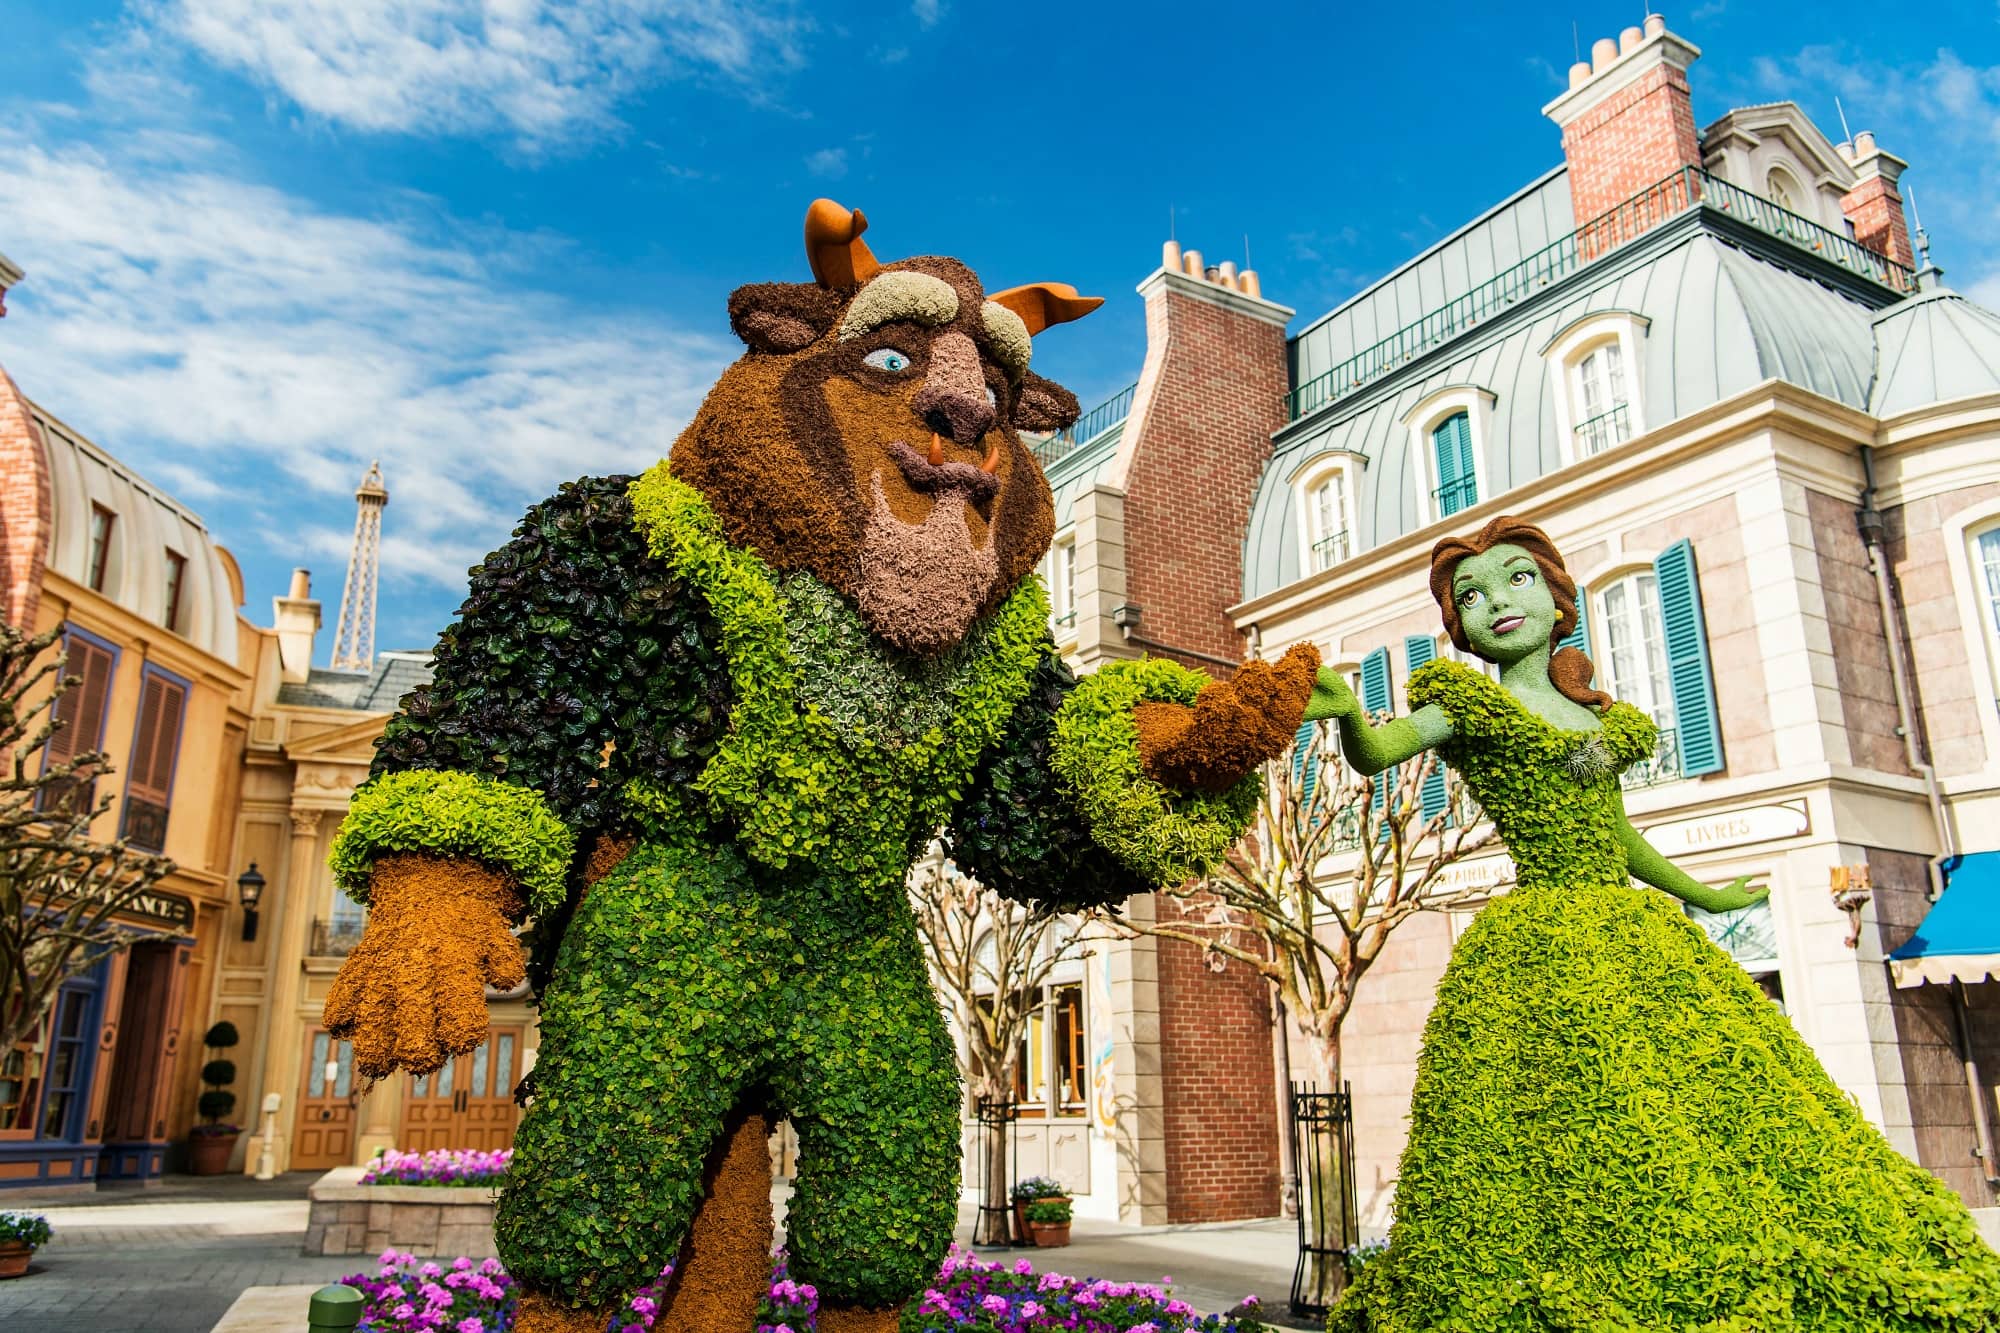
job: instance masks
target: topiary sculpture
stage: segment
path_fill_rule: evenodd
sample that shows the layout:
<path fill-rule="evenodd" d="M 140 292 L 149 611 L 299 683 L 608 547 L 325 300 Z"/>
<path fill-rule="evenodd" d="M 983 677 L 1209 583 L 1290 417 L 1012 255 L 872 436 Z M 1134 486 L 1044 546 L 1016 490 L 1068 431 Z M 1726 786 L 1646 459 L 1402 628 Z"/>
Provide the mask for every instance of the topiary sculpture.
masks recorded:
<path fill-rule="evenodd" d="M 1721 912 L 1762 898 L 1744 882 L 1707 887 L 1666 861 L 1626 820 L 1617 776 L 1652 750 L 1656 727 L 1644 714 L 1591 688 L 1592 664 L 1579 649 L 1555 647 L 1576 626 L 1576 590 L 1549 538 L 1531 524 L 1501 516 L 1472 537 L 1438 543 L 1430 580 L 1454 644 L 1500 665 L 1498 683 L 1461 662 L 1433 661 L 1410 676 L 1411 715 L 1372 727 L 1342 679 L 1325 671 L 1307 716 L 1336 718 L 1347 758 L 1371 775 L 1433 746 L 1459 771 L 1506 843 L 1517 867 L 1516 887 L 1486 907 L 1455 948 L 1426 1027 L 1388 1250 L 1362 1267 L 1330 1322 L 1334 1333 L 1687 1330 L 1691 1333 L 1968 1333 L 2000 1327 L 2000 1265 L 1961 1202 L 1936 1178 L 1896 1152 L 1819 1065 L 1782 1012 L 1666 895 Z M 1634 877 L 1664 893 L 1633 890 Z"/>
<path fill-rule="evenodd" d="M 754 283 L 731 294 L 729 319 L 749 351 L 724 373 L 666 461 L 639 476 L 579 480 L 530 511 L 510 542 L 473 571 L 469 597 L 436 649 L 434 681 L 404 701 L 334 846 L 337 879 L 372 912 L 330 993 L 324 1015 L 366 1075 L 433 1070 L 486 1035 L 483 988 L 534 978 L 541 992 L 541 1050 L 495 1230 L 502 1257 L 522 1285 L 521 1333 L 600 1332 L 619 1302 L 678 1259 L 661 1327 L 691 1333 L 748 1333 L 766 1280 L 771 1232 L 765 1140 L 774 1115 L 794 1121 L 802 1147 L 788 1227 L 795 1274 L 821 1291 L 821 1333 L 886 1332 L 939 1266 L 956 1220 L 959 1091 L 949 1038 L 927 979 L 903 885 L 911 860 L 943 826 L 962 866 L 1012 895 L 1064 910 L 1108 903 L 1200 870 L 1241 831 L 1260 761 L 1286 748 L 1313 686 L 1310 648 L 1218 683 L 1166 662 L 1110 667 L 1078 684 L 1054 653 L 1035 567 L 1053 535 L 1052 497 L 1018 430 L 1059 428 L 1077 419 L 1075 398 L 1029 369 L 1032 337 L 1099 304 L 1052 283 L 989 294 L 964 264 L 934 256 L 881 265 L 860 240 L 865 219 L 822 199 L 805 220 L 814 283 Z M 527 958 L 511 931 L 534 921 Z"/>

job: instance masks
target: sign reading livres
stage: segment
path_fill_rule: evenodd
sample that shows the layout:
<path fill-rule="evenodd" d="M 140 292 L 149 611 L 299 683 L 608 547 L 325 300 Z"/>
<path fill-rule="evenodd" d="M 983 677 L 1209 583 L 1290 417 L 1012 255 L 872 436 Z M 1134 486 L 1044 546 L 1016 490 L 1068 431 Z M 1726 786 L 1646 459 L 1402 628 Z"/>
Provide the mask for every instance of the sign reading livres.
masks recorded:
<path fill-rule="evenodd" d="M 1775 804 L 1759 805 L 1697 818 L 1663 822 L 1643 828 L 1640 833 L 1656 850 L 1670 859 L 1710 851 L 1800 836 L 1810 832 L 1810 818 L 1804 799 Z"/>

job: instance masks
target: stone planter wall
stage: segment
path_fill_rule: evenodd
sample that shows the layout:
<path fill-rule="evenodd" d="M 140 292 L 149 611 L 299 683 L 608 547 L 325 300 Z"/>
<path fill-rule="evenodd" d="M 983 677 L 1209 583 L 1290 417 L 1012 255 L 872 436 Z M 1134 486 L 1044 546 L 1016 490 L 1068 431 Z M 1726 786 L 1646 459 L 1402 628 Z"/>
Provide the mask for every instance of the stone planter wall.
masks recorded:
<path fill-rule="evenodd" d="M 496 1189 L 488 1186 L 444 1187 L 357 1184 L 364 1168 L 350 1165 L 327 1172 L 311 1188 L 308 1222 L 303 1253 L 310 1255 L 377 1255 L 390 1247 L 428 1258 L 482 1257 L 495 1255 L 493 1229 Z"/>

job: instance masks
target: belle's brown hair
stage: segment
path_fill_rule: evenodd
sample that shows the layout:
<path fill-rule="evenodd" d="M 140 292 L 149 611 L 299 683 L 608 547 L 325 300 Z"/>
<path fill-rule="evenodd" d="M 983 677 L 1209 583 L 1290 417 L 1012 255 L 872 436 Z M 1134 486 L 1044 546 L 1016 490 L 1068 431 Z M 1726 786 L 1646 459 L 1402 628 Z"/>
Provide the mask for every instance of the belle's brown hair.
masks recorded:
<path fill-rule="evenodd" d="M 1461 561 L 1505 543 L 1520 548 L 1534 560 L 1549 588 L 1558 618 L 1551 634 L 1551 645 L 1557 644 L 1575 629 L 1578 620 L 1577 589 L 1554 545 L 1541 529 L 1523 520 L 1504 515 L 1494 518 L 1470 538 L 1447 538 L 1437 543 L 1432 552 L 1429 581 L 1451 641 L 1462 651 L 1473 651 L 1466 637 L 1453 587 L 1454 572 Z M 1590 687 L 1595 668 L 1584 651 L 1566 646 L 1555 651 L 1548 666 L 1551 681 L 1563 695 L 1580 704 L 1603 710 L 1613 702 L 1611 695 Z"/>

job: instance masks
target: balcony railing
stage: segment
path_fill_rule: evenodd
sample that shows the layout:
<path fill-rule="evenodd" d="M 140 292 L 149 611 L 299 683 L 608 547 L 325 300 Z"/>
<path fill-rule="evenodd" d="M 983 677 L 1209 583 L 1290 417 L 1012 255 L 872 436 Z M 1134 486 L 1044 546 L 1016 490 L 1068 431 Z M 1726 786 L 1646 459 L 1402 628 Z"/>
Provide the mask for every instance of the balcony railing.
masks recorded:
<path fill-rule="evenodd" d="M 1627 790 L 1643 789 L 1678 780 L 1683 776 L 1682 764 L 1676 728 L 1659 728 L 1655 750 L 1652 756 L 1627 768 L 1621 776 L 1621 786 Z"/>
<path fill-rule="evenodd" d="M 1320 539 L 1311 545 L 1315 572 L 1330 568 L 1335 564 L 1348 558 L 1350 553 L 1349 531 L 1343 530 Z"/>
<path fill-rule="evenodd" d="M 1439 515 L 1448 516 L 1473 506 L 1478 502 L 1476 478 L 1468 477 L 1447 483 L 1434 489 L 1432 495 L 1437 504 Z"/>
<path fill-rule="evenodd" d="M 1123 420 L 1129 414 L 1137 386 L 1136 382 L 1081 415 L 1076 423 L 1032 444 L 1031 451 L 1044 467 L 1050 466 Z"/>
<path fill-rule="evenodd" d="M 1050 616 L 1049 623 L 1052 631 L 1074 626 L 1076 622 L 1077 614 L 1074 608 L 1061 614 Z"/>
<path fill-rule="evenodd" d="M 308 956 L 325 958 L 346 957 L 360 941 L 365 925 L 365 920 L 339 919 L 332 920 L 314 919 L 311 924 Z"/>
<path fill-rule="evenodd" d="M 1697 168 L 1683 168 L 1460 296 L 1293 389 L 1286 399 L 1290 417 L 1295 421 L 1386 376 L 1691 207 L 1699 206 L 1733 217 L 1773 237 L 1812 252 L 1850 272 L 1901 294 L 1916 290 L 1913 269 Z"/>
<path fill-rule="evenodd" d="M 1573 434 L 1579 456 L 1591 456 L 1630 439 L 1630 431 L 1627 405 L 1622 403 L 1575 426 Z"/>

